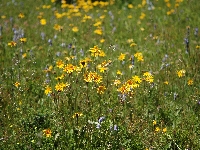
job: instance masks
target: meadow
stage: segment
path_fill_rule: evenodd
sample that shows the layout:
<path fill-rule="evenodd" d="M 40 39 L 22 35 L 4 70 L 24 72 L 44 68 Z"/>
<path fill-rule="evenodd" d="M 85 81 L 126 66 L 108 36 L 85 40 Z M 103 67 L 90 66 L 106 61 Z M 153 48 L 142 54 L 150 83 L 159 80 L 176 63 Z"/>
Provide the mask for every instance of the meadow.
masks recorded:
<path fill-rule="evenodd" d="M 41 149 L 48 150 L 58 149 L 73 150 L 107 149 L 116 150 L 200 150 L 200 125 L 199 121 L 200 115 L 200 35 L 198 31 L 200 23 L 200 3 L 196 0 L 138 0 L 130 1 L 114 0 L 102 1 L 78 0 L 71 4 L 67 4 L 65 0 L 61 0 L 61 5 L 54 0 L 9 0 L 0 2 L 0 140 L 0 149 L 5 150 L 27 150 Z"/>

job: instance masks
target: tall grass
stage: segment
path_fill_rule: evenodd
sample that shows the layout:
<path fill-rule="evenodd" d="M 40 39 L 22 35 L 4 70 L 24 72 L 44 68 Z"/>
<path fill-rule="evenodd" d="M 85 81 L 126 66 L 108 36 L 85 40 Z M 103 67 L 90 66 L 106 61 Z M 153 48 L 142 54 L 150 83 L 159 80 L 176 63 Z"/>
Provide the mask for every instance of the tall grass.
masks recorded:
<path fill-rule="evenodd" d="M 199 35 L 198 29 L 200 21 L 198 16 L 199 12 L 199 3 L 194 0 L 180 0 L 172 1 L 168 0 L 134 1 L 133 2 L 112 0 L 105 2 L 78 1 L 73 4 L 68 4 L 63 1 L 61 5 L 55 3 L 54 0 L 32 1 L 9 0 L 0 3 L 0 58 L 1 64 L 0 73 L 0 145 L 1 149 L 128 149 L 164 149 L 168 150 L 187 149 L 199 150 L 200 146 L 199 117 L 200 112 L 199 81 L 200 68 Z"/>

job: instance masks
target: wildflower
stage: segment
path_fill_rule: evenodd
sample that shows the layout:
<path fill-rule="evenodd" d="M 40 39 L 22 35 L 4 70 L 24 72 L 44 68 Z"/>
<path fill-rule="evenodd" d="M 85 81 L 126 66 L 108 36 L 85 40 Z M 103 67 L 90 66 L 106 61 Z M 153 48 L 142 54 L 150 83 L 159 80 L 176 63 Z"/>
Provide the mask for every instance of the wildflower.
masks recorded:
<path fill-rule="evenodd" d="M 88 84 L 88 82 L 92 82 L 92 75 L 91 77 L 90 73 L 85 73 L 84 76 L 84 82 L 85 80 Z"/>
<path fill-rule="evenodd" d="M 71 64 L 67 64 L 63 69 L 63 71 L 68 73 L 68 74 L 72 73 L 75 69 L 75 66 Z"/>
<path fill-rule="evenodd" d="M 17 16 L 20 18 L 24 18 L 25 17 L 23 13 L 21 13 Z"/>
<path fill-rule="evenodd" d="M 142 27 L 139 29 L 142 31 L 146 30 Z"/>
<path fill-rule="evenodd" d="M 118 56 L 118 60 L 123 61 L 125 58 L 126 54 L 121 53 L 119 57 Z"/>
<path fill-rule="evenodd" d="M 45 88 L 45 94 L 47 95 L 51 93 L 52 93 L 52 91 L 51 86 L 50 88 L 48 84 Z"/>
<path fill-rule="evenodd" d="M 74 32 L 78 32 L 79 31 L 78 26 L 77 28 L 76 26 L 72 28 L 73 33 Z"/>
<path fill-rule="evenodd" d="M 143 13 L 141 13 L 140 18 L 141 20 L 145 18 L 146 15 Z"/>
<path fill-rule="evenodd" d="M 99 21 L 94 24 L 92 25 L 95 26 L 99 26 L 103 23 L 100 21 Z"/>
<path fill-rule="evenodd" d="M 130 48 L 131 47 L 137 46 L 137 44 L 133 42 L 133 43 L 130 44 Z"/>
<path fill-rule="evenodd" d="M 138 75 L 137 77 L 136 75 L 132 77 L 133 81 L 139 83 L 143 82 L 142 81 L 142 80 Z"/>
<path fill-rule="evenodd" d="M 1 18 L 4 19 L 7 17 L 4 15 L 2 15 Z"/>
<path fill-rule="evenodd" d="M 156 125 L 157 124 L 156 120 L 153 120 L 153 125 Z"/>
<path fill-rule="evenodd" d="M 85 60 L 81 60 L 79 64 L 80 64 L 81 68 L 85 68 L 87 65 L 87 61 Z"/>
<path fill-rule="evenodd" d="M 56 30 L 62 31 L 60 30 L 62 30 L 62 26 L 61 26 L 57 24 L 55 24 L 53 28 Z"/>
<path fill-rule="evenodd" d="M 128 8 L 132 9 L 133 7 L 133 5 L 132 4 L 128 4 Z"/>
<path fill-rule="evenodd" d="M 22 56 L 22 58 L 25 58 L 27 55 L 25 52 Z"/>
<path fill-rule="evenodd" d="M 24 43 L 28 40 L 25 38 L 20 38 L 20 42 L 23 43 Z"/>
<path fill-rule="evenodd" d="M 8 43 L 8 46 L 13 47 L 15 47 L 17 43 L 13 41 L 12 41 Z"/>
<path fill-rule="evenodd" d="M 193 85 L 193 80 L 191 79 L 189 79 L 187 83 L 189 85 Z"/>
<path fill-rule="evenodd" d="M 161 131 L 163 131 L 164 134 L 167 130 L 167 128 L 165 128 Z"/>
<path fill-rule="evenodd" d="M 83 116 L 83 114 L 79 112 L 76 113 L 71 117 L 74 118 L 76 117 L 77 118 L 81 116 Z"/>
<path fill-rule="evenodd" d="M 103 73 L 107 70 L 109 69 L 106 67 L 98 67 L 99 71 Z"/>
<path fill-rule="evenodd" d="M 40 22 L 41 25 L 46 25 L 46 19 L 41 19 Z"/>
<path fill-rule="evenodd" d="M 143 62 L 144 61 L 143 54 L 139 52 L 138 52 L 134 54 L 134 57 L 136 57 L 138 62 L 140 61 Z"/>
<path fill-rule="evenodd" d="M 57 80 L 62 80 L 63 79 L 65 75 L 63 73 L 62 75 L 55 78 Z"/>
<path fill-rule="evenodd" d="M 98 57 L 99 56 L 104 57 L 105 55 L 105 53 L 99 48 L 97 47 L 99 46 L 94 46 L 92 49 L 91 47 L 89 51 L 91 52 L 91 56 Z"/>
<path fill-rule="evenodd" d="M 15 82 L 14 86 L 15 84 L 15 88 L 16 86 L 17 88 L 21 85 L 20 84 L 19 82 Z"/>
<path fill-rule="evenodd" d="M 154 80 L 153 76 L 150 72 L 146 72 L 142 75 L 144 76 L 144 80 L 150 83 L 152 83 Z"/>
<path fill-rule="evenodd" d="M 103 33 L 102 29 L 100 28 L 99 28 L 95 30 L 94 33 L 100 35 L 104 34 Z"/>
<path fill-rule="evenodd" d="M 128 15 L 127 18 L 131 19 L 132 17 L 132 15 Z"/>
<path fill-rule="evenodd" d="M 121 82 L 120 80 L 119 80 L 114 80 L 114 85 L 116 86 L 122 83 Z"/>
<path fill-rule="evenodd" d="M 167 81 L 165 81 L 164 84 L 168 85 L 170 83 Z"/>
<path fill-rule="evenodd" d="M 200 49 L 200 46 L 198 45 L 197 44 L 196 49 Z"/>
<path fill-rule="evenodd" d="M 97 89 L 97 93 L 102 94 L 103 94 L 106 89 L 106 87 L 104 86 L 99 86 Z"/>
<path fill-rule="evenodd" d="M 70 85 L 67 83 L 64 84 L 62 81 L 61 83 L 57 83 L 55 87 L 56 91 L 60 92 L 64 90 L 65 86 L 66 87 Z"/>
<path fill-rule="evenodd" d="M 59 68 L 63 68 L 64 66 L 64 64 L 62 60 L 58 60 L 56 63 L 56 66 Z"/>
<path fill-rule="evenodd" d="M 53 132 L 49 129 L 45 129 L 44 131 L 43 129 L 43 135 L 45 135 L 47 137 L 51 137 L 52 133 Z"/>
<path fill-rule="evenodd" d="M 105 41 L 105 39 L 101 39 L 100 42 L 100 43 L 104 43 Z"/>
<path fill-rule="evenodd" d="M 117 70 L 117 74 L 119 75 L 123 75 L 123 73 L 119 70 Z"/>
<path fill-rule="evenodd" d="M 155 129 L 156 132 L 159 132 L 160 130 L 159 126 L 158 128 L 157 126 Z"/>
<path fill-rule="evenodd" d="M 180 79 L 182 77 L 185 76 L 186 71 L 183 69 L 178 71 L 177 70 L 177 74 Z"/>

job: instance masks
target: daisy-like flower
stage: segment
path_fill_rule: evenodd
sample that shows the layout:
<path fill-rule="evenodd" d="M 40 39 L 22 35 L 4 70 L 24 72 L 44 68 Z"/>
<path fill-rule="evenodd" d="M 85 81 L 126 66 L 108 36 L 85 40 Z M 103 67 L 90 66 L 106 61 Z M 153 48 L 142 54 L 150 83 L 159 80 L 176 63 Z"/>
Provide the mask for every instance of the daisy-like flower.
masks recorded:
<path fill-rule="evenodd" d="M 180 79 L 182 77 L 185 76 L 186 70 L 182 69 L 178 71 L 177 70 L 177 74 Z"/>
<path fill-rule="evenodd" d="M 17 16 L 20 18 L 24 18 L 26 16 L 22 13 L 21 13 Z"/>
<path fill-rule="evenodd" d="M 81 116 L 83 116 L 83 114 L 79 112 L 76 113 L 71 117 L 74 118 L 76 117 L 77 118 Z"/>
<path fill-rule="evenodd" d="M 162 132 L 163 130 L 163 133 L 167 132 L 167 128 L 163 128 Z"/>
<path fill-rule="evenodd" d="M 41 19 L 40 22 L 41 25 L 46 25 L 46 19 Z"/>
<path fill-rule="evenodd" d="M 14 86 L 15 84 L 15 88 L 16 86 L 17 88 L 21 85 L 20 84 L 19 82 L 15 82 Z"/>
<path fill-rule="evenodd" d="M 50 88 L 48 84 L 45 88 L 45 94 L 47 95 L 51 93 L 52 93 L 52 91 L 51 86 Z"/>
<path fill-rule="evenodd" d="M 125 58 L 126 54 L 121 53 L 119 57 L 118 56 L 118 60 L 123 61 Z"/>
<path fill-rule="evenodd" d="M 99 86 L 97 89 L 97 93 L 102 94 L 103 94 L 106 89 L 106 87 L 104 86 Z"/>
<path fill-rule="evenodd" d="M 188 85 L 193 85 L 193 80 L 191 79 L 190 78 L 187 82 Z"/>
<path fill-rule="evenodd" d="M 73 33 L 74 32 L 78 32 L 79 31 L 78 26 L 77 28 L 76 26 L 72 28 Z"/>
<path fill-rule="evenodd" d="M 28 40 L 25 38 L 20 38 L 20 42 L 23 43 L 24 43 Z"/>
<path fill-rule="evenodd" d="M 64 66 L 64 62 L 62 60 L 58 60 L 56 63 L 56 66 L 59 68 L 63 68 Z"/>
<path fill-rule="evenodd" d="M 159 132 L 160 130 L 159 126 L 158 128 L 157 126 L 155 129 L 156 132 Z"/>
<path fill-rule="evenodd" d="M 43 131 L 43 135 L 47 137 L 51 137 L 52 135 L 52 131 L 49 129 L 44 129 Z"/>
<path fill-rule="evenodd" d="M 8 43 L 8 46 L 13 47 L 14 47 L 18 44 L 16 42 L 12 41 Z"/>

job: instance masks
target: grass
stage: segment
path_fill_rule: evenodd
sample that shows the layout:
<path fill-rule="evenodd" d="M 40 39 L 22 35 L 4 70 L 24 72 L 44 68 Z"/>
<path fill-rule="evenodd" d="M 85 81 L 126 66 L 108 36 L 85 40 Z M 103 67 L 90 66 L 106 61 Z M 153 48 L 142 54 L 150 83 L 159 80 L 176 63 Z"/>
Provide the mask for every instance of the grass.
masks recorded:
<path fill-rule="evenodd" d="M 200 21 L 199 16 L 199 3 L 194 0 L 161 1 L 161 0 L 142 1 L 138 0 L 124 2 L 119 0 L 106 2 L 90 2 L 79 1 L 73 5 L 65 4 L 57 4 L 53 1 L 47 0 L 31 0 L 27 1 L 15 0 L 10 0 L 1 2 L 0 23 L 0 59 L 1 63 L 0 72 L 0 149 L 118 149 L 122 150 L 127 149 L 148 150 L 152 149 L 175 150 L 189 149 L 196 150 L 200 149 L 200 127 L 199 123 L 200 105 L 200 93 L 199 80 L 200 70 L 199 51 L 200 45 L 198 27 Z"/>

